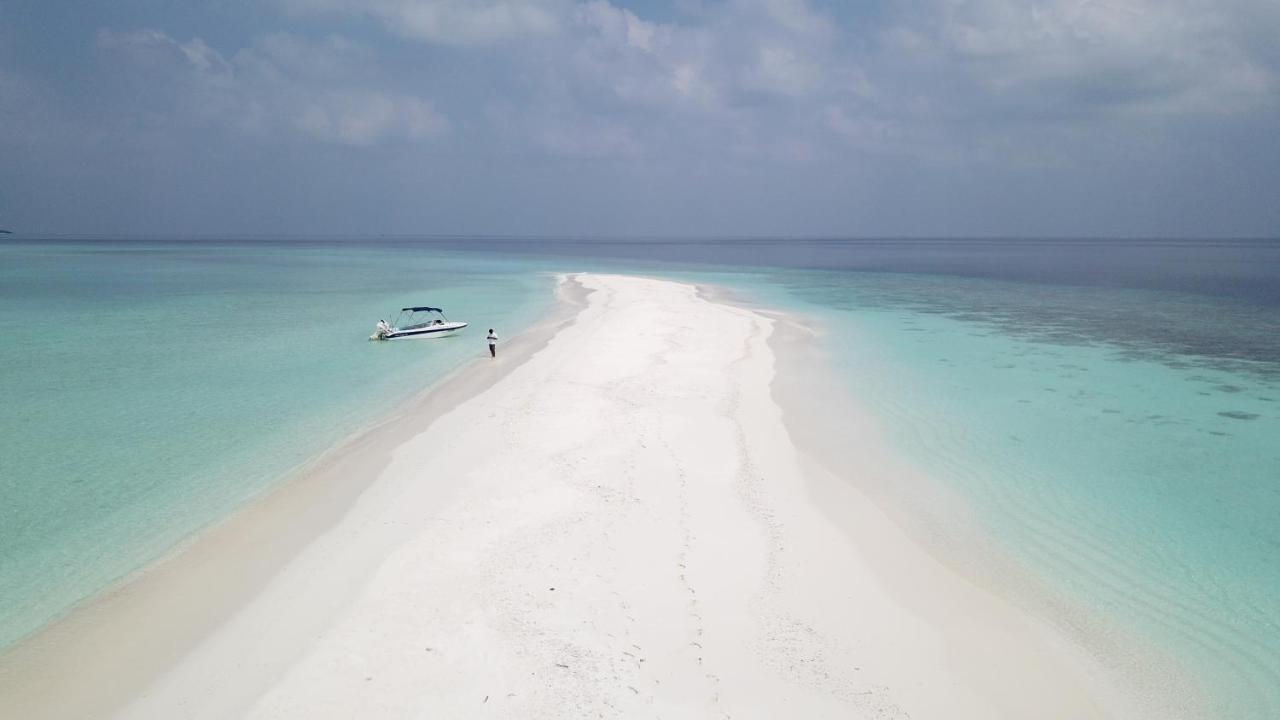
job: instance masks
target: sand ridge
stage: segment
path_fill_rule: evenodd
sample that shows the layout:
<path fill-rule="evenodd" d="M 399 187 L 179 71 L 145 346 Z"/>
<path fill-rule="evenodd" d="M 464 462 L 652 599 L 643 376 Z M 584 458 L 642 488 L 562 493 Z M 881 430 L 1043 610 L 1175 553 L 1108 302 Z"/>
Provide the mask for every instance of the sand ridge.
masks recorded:
<path fill-rule="evenodd" d="M 261 595 L 126 710 L 125 717 L 167 717 L 179 702 L 186 717 L 309 717 L 762 717 L 967 718 L 1103 716 L 1086 678 L 1037 642 L 1019 618 L 995 614 L 1001 647 L 1026 650 L 1003 659 L 950 644 L 934 624 L 899 605 L 862 556 L 901 549 L 895 540 L 879 548 L 858 548 L 814 506 L 806 474 L 770 394 L 772 319 L 746 310 L 704 300 L 691 285 L 641 278 L 583 275 L 577 281 L 594 291 L 576 321 L 524 364 L 405 443 L 344 519 L 301 554 Z M 367 562 L 378 565 L 348 606 L 313 629 L 301 648 L 273 645 L 308 596 Z M 246 656 L 294 652 L 287 669 L 268 684 L 247 682 Z M 996 686 L 977 682 L 963 661 L 1008 662 Z M 396 536 L 387 554 L 365 552 L 366 538 Z M 891 525 L 866 505 L 849 521 Z M 907 552 L 900 562 L 926 563 Z"/>
<path fill-rule="evenodd" d="M 640 277 L 580 274 L 561 282 L 591 290 L 572 322 L 466 399 L 427 416 L 366 469 L 347 463 L 362 490 L 344 513 L 139 692 L 117 714 L 129 718 L 475 718 L 663 717 L 668 718 L 1082 718 L 1120 716 L 1089 659 L 1030 617 L 955 576 L 915 545 L 875 505 L 798 453 L 771 390 L 776 366 L 773 317 L 705 297 L 689 284 Z M 949 598 L 927 613 L 902 600 L 904 591 Z M 868 443 L 861 456 L 873 464 L 883 451 Z"/>

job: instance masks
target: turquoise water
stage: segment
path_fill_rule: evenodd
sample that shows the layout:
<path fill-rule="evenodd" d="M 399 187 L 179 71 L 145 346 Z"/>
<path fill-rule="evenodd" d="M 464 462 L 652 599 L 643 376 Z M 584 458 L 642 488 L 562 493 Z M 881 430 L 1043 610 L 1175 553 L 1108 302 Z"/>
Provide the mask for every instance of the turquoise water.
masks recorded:
<path fill-rule="evenodd" d="M 437 243 L 141 243 L 0 245 L 0 609 L 0 646 L 30 631 L 261 491 L 300 464 L 482 350 L 478 334 L 424 343 L 367 343 L 374 321 L 403 304 L 431 303 L 507 336 L 543 311 L 552 297 L 551 270 L 634 271 L 724 284 L 762 303 L 810 314 L 828 328 L 833 358 L 855 401 L 876 415 L 896 452 L 968 502 L 980 530 L 1059 608 L 1080 608 L 1180 661 L 1204 685 L 1216 718 L 1256 720 L 1280 717 L 1280 251 L 1280 243 L 1233 243 L 775 242 L 643 243 L 467 241 Z M 903 487 L 901 505 L 912 510 L 912 487 Z"/>
<path fill-rule="evenodd" d="M 1212 717 L 1252 720 L 1280 717 L 1280 310 L 1280 243 L 1268 241 L 1139 241 L 1051 242 L 981 241 L 715 241 L 695 243 L 564 243 L 531 251 L 517 242 L 495 243 L 491 249 L 543 257 L 554 252 L 575 267 L 648 273 L 725 285 L 764 305 L 806 313 L 826 327 L 835 365 L 854 401 L 877 417 L 896 452 L 966 501 L 982 535 L 995 542 L 999 558 L 963 558 L 969 566 L 1017 564 L 1019 586 L 1029 578 L 1037 607 L 1088 644 L 1120 673 L 1163 670 L 1168 657 L 1200 683 Z M 894 502 L 909 511 L 930 512 L 914 503 L 914 488 L 901 487 Z M 1145 688 L 1178 696 L 1184 688 Z"/>
<path fill-rule="evenodd" d="M 967 500 L 982 528 L 1051 595 L 1101 617 L 1175 658 L 1203 682 L 1215 717 L 1264 720 L 1280 714 L 1280 363 L 1240 352 L 1227 336 L 1258 337 L 1280 330 L 1280 317 L 1266 309 L 1218 298 L 1164 291 L 1067 287 L 924 275 L 790 271 L 764 274 L 743 284 L 762 301 L 809 313 L 822 321 L 842 376 L 857 400 L 879 418 L 898 453 Z M 1208 337 L 1218 337 L 1226 351 L 1212 354 L 1178 352 Z M 1118 332 L 1120 322 L 1140 322 L 1144 332 Z M 911 507 L 911 488 L 898 488 L 903 505 Z M 1077 617 L 1062 617 L 1063 625 L 1087 622 Z M 1142 666 L 1144 657 L 1120 660 Z"/>
<path fill-rule="evenodd" d="M 21 637 L 162 553 L 182 538 L 251 498 L 280 477 L 470 358 L 487 353 L 482 338 L 490 325 L 506 336 L 538 317 L 552 300 L 554 279 L 523 263 L 392 248 L 116 243 L 0 246 L 0 543 L 0 647 Z M 434 304 L 475 325 L 458 336 L 430 341 L 371 343 L 366 340 L 380 316 L 407 304 Z"/>

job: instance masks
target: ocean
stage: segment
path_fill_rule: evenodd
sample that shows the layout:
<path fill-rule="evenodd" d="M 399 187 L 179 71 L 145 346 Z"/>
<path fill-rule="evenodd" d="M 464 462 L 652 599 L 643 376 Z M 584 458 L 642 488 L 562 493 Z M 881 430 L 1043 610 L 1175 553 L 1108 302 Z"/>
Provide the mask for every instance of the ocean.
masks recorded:
<path fill-rule="evenodd" d="M 1063 625 L 1095 643 L 1113 627 L 1183 666 L 1202 685 L 1215 717 L 1256 720 L 1280 716 L 1280 296 L 1280 241 L 828 240 L 601 241 L 589 239 L 402 238 L 341 240 L 12 242 L 0 246 L 0 521 L 0 645 L 13 642 L 166 551 L 176 542 L 260 493 L 298 466 L 483 350 L 480 333 L 428 343 L 365 343 L 374 322 L 402 304 L 434 304 L 507 335 L 536 318 L 552 301 L 553 272 L 583 269 L 649 273 L 719 283 L 758 303 L 805 314 L 819 324 L 845 391 L 876 418 L 894 452 L 966 503 L 975 528 Z M 896 488 L 892 501 L 903 513 L 930 511 L 914 505 L 912 488 Z"/>
<path fill-rule="evenodd" d="M 838 367 L 856 401 L 878 419 L 896 453 L 963 499 L 984 533 L 1034 581 L 1039 608 L 1126 673 L 1157 663 L 1157 657 L 1131 656 L 1116 631 L 1129 633 L 1170 657 L 1204 685 L 1214 717 L 1259 719 L 1280 716 L 1280 368 L 1280 312 L 1231 296 L 1136 288 L 1080 287 L 948 276 L 794 272 L 774 276 L 798 309 L 825 319 Z M 930 510 L 915 506 L 912 487 L 889 488 L 890 499 L 908 512 Z M 940 544 L 965 537 L 947 530 L 945 517 L 924 520 Z M 985 558 L 962 557 L 961 563 L 979 567 Z"/>
<path fill-rule="evenodd" d="M 487 356 L 485 329 L 509 335 L 541 315 L 553 299 L 554 277 L 529 270 L 523 263 L 413 249 L 352 245 L 298 246 L 263 243 L 98 242 L 0 245 L 0 607 L 0 647 L 13 642 L 168 551 L 174 544 L 254 497 L 343 438 L 368 425 L 472 357 Z M 376 322 L 414 304 L 441 307 L 454 319 L 489 324 L 456 336 L 429 341 L 367 342 Z"/>

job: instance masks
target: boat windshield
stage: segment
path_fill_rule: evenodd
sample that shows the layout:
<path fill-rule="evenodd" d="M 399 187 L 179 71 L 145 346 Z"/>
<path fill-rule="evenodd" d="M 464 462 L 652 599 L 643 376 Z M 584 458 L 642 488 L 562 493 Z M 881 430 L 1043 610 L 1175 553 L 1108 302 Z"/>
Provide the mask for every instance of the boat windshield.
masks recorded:
<path fill-rule="evenodd" d="M 397 321 L 397 329 L 406 330 L 444 324 L 447 320 L 441 311 L 434 309 L 430 310 L 418 309 L 409 309 L 402 312 Z"/>

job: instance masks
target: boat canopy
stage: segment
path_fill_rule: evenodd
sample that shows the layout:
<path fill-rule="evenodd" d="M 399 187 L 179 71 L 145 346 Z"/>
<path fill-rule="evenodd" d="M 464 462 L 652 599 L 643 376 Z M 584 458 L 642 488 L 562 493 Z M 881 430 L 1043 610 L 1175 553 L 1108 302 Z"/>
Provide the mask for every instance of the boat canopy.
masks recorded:
<path fill-rule="evenodd" d="M 422 306 L 424 307 L 410 307 L 402 308 L 402 312 L 435 312 L 442 313 L 443 311 L 439 308 Z"/>

